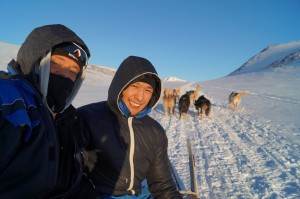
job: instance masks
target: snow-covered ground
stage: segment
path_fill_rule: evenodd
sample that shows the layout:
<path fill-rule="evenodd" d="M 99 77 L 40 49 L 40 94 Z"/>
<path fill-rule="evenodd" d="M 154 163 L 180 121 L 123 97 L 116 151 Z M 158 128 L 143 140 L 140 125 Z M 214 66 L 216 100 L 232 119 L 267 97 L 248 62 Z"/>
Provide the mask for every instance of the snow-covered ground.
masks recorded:
<path fill-rule="evenodd" d="M 300 119 L 300 99 L 298 94 L 288 98 L 282 94 L 288 91 L 276 90 L 276 82 L 282 82 L 276 78 L 271 82 L 275 85 L 264 91 L 264 84 L 259 87 L 233 84 L 232 81 L 237 83 L 248 79 L 242 76 L 234 76 L 203 83 L 199 95 L 204 94 L 212 103 L 212 117 L 200 120 L 194 107 L 190 107 L 189 115 L 179 120 L 177 111 L 175 116 L 169 117 L 164 116 L 163 106 L 159 105 L 151 115 L 163 124 L 169 139 L 169 156 L 181 180 L 180 184 L 181 188 L 189 190 L 190 185 L 187 143 L 187 139 L 191 140 L 198 176 L 198 190 L 200 198 L 300 198 L 300 192 L 300 141 Z M 234 112 L 229 110 L 227 98 L 231 91 L 238 90 L 248 88 L 252 92 L 243 97 L 238 111 Z M 300 77 L 294 79 L 292 87 L 295 88 L 300 85 Z M 261 74 L 251 74 L 259 77 Z M 300 70 L 294 71 L 299 74 Z"/>
<path fill-rule="evenodd" d="M 212 113 L 210 118 L 199 119 L 193 106 L 190 107 L 188 116 L 178 119 L 178 110 L 176 105 L 176 111 L 174 116 L 164 116 L 162 102 L 149 114 L 163 125 L 169 140 L 169 156 L 179 183 L 180 189 L 190 190 L 187 138 L 191 141 L 193 151 L 195 159 L 197 174 L 198 191 L 200 198 L 273 198 L 300 198 L 300 61 L 295 51 L 299 51 L 300 42 L 293 42 L 282 45 L 270 46 L 244 64 L 237 72 L 229 76 L 209 81 L 201 82 L 174 81 L 169 80 L 165 82 L 165 87 L 180 87 L 182 95 L 189 90 L 195 89 L 197 84 L 201 85 L 199 95 L 204 95 L 212 102 Z M 88 103 L 105 100 L 107 96 L 107 91 L 115 70 L 108 68 L 99 68 L 90 64 L 87 77 L 73 104 L 77 107 Z M 232 91 L 240 91 L 248 89 L 251 93 L 242 97 L 241 104 L 236 112 L 229 110 L 228 97 Z M 0 43 L 0 68 L 4 69 L 5 65 L 1 60 L 8 60 L 2 56 L 2 43 Z M 278 59 L 281 55 L 279 67 L 271 67 Z M 284 57 L 294 52 L 294 58 Z"/>

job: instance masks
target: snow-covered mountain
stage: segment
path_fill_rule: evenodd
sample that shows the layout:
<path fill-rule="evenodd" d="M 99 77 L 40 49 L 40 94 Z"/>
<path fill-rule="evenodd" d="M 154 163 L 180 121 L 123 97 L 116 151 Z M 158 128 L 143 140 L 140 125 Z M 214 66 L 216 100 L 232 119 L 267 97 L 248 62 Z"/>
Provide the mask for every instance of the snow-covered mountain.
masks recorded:
<path fill-rule="evenodd" d="M 187 139 L 191 140 L 197 173 L 198 192 L 201 199 L 213 198 L 243 198 L 247 199 L 258 198 L 286 198 L 290 199 L 300 198 L 300 76 L 299 57 L 300 41 L 270 46 L 251 58 L 242 66 L 228 76 L 204 82 L 168 81 L 164 79 L 165 87 L 180 87 L 182 95 L 187 90 L 195 89 L 198 84 L 200 85 L 199 95 L 205 95 L 212 103 L 212 117 L 200 120 L 194 107 L 190 107 L 188 116 L 178 119 L 178 108 L 176 104 L 175 116 L 165 116 L 162 102 L 149 114 L 164 127 L 169 140 L 168 152 L 180 190 L 191 190 L 190 184 L 187 143 Z M 82 87 L 74 101 L 76 107 L 89 103 L 106 100 L 108 88 L 113 77 L 115 70 L 110 68 L 89 64 L 87 76 Z M 248 89 L 251 93 L 243 97 L 239 109 L 235 112 L 229 110 L 228 97 L 232 91 L 241 91 Z M 6 45 L 3 51 L 3 43 L 0 43 L 0 68 L 4 70 L 8 59 L 5 53 L 11 49 Z M 17 47 L 13 47 L 12 51 L 16 52 Z M 7 60 L 5 64 L 2 60 Z"/>
<path fill-rule="evenodd" d="M 239 68 L 233 72 L 228 75 L 234 75 L 252 72 L 256 72 L 260 71 L 267 70 L 270 68 L 281 67 L 287 67 L 291 66 L 296 67 L 300 66 L 300 56 L 299 58 L 300 50 L 300 40 L 296 41 L 282 44 L 271 45 L 264 49 L 259 53 L 254 56 L 245 63 Z"/>
<path fill-rule="evenodd" d="M 168 82 L 172 82 L 177 81 L 182 82 L 186 82 L 186 80 L 183 80 L 176 77 L 167 77 L 162 79 L 164 80 L 162 81 Z"/>

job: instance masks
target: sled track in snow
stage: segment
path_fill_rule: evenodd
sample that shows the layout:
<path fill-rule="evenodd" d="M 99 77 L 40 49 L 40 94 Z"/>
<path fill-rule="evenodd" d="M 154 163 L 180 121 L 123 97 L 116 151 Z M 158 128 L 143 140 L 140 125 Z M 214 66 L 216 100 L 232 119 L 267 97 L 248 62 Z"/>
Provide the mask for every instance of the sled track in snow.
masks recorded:
<path fill-rule="evenodd" d="M 170 124 L 167 129 L 166 133 L 168 137 L 169 147 L 168 146 L 170 160 L 173 165 L 173 169 L 178 179 L 177 179 L 179 183 L 181 191 L 182 190 L 190 190 L 190 179 L 188 178 L 183 178 L 180 176 L 189 176 L 189 170 L 188 166 L 189 166 L 188 152 L 186 144 L 187 135 L 186 133 L 182 133 L 180 132 L 184 131 L 184 127 L 182 123 L 178 122 L 178 117 L 174 116 L 171 116 L 171 123 Z M 166 127 L 167 124 L 170 117 L 170 116 L 164 116 L 158 120 L 161 121 L 162 125 Z M 186 141 L 181 141 L 184 140 Z"/>
<path fill-rule="evenodd" d="M 199 183 L 199 193 L 201 198 L 232 198 L 253 198 L 268 197 L 293 198 L 299 195 L 299 165 L 294 163 L 298 163 L 300 155 L 299 150 L 288 143 L 282 138 L 275 135 L 271 129 L 262 125 L 250 116 L 242 113 L 232 113 L 232 118 L 223 119 L 228 116 L 228 110 L 221 110 L 217 113 L 209 120 L 195 121 L 195 125 L 199 127 L 198 134 L 199 142 L 202 138 L 202 143 L 207 144 L 204 148 L 208 168 L 205 169 L 206 181 L 210 183 L 210 188 L 208 196 L 206 191 L 203 192 L 202 182 Z M 204 168 L 198 167 L 198 171 Z M 290 157 L 292 153 L 294 157 Z"/>
<path fill-rule="evenodd" d="M 176 162 L 176 169 L 184 188 L 189 189 L 190 184 L 188 162 L 188 156 L 186 144 L 186 139 L 190 139 L 191 141 L 196 163 L 198 178 L 198 190 L 200 198 L 296 198 L 300 196 L 300 150 L 286 141 L 283 137 L 276 135 L 276 130 L 261 122 L 244 111 L 233 112 L 224 106 L 213 106 L 213 117 L 201 120 L 197 117 L 195 112 L 190 111 L 190 115 L 179 120 L 175 116 L 167 133 L 169 140 L 169 152 L 171 161 Z"/>
<path fill-rule="evenodd" d="M 234 146 L 227 137 L 226 132 L 216 123 L 211 120 L 207 121 L 200 121 L 196 118 L 195 122 L 199 129 L 198 131 L 199 139 L 202 139 L 202 142 L 206 144 L 202 146 L 205 154 L 207 164 L 205 171 L 202 172 L 209 186 L 209 190 L 207 190 L 199 197 L 204 198 L 214 198 L 231 197 L 236 195 L 227 195 L 234 192 L 237 193 L 245 187 L 249 187 L 242 181 L 240 181 L 235 177 L 238 172 L 238 164 L 236 160 L 236 156 L 235 151 L 233 148 Z M 198 187 L 202 192 L 203 187 Z M 197 170 L 201 170 L 200 166 Z M 243 197 L 247 197 L 247 196 L 243 194 Z M 201 123 L 206 122 L 207 124 Z"/>

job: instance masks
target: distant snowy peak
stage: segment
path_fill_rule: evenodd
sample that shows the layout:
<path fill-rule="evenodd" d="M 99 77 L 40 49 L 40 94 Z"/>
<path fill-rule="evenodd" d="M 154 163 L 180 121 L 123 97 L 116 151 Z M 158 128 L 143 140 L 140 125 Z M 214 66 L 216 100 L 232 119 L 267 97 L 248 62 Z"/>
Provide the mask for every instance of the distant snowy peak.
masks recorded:
<path fill-rule="evenodd" d="M 114 76 L 115 72 L 116 74 L 116 69 L 108 67 L 102 66 L 91 64 L 89 64 L 88 67 L 88 72 L 95 73 L 93 72 L 97 71 L 104 74 L 112 76 Z"/>
<path fill-rule="evenodd" d="M 186 82 L 188 81 L 184 80 L 174 77 L 167 77 L 162 80 L 165 82 L 174 82 L 176 81 L 179 82 L 177 81 L 182 82 Z"/>
<path fill-rule="evenodd" d="M 230 74 L 228 75 L 236 75 L 245 73 L 254 72 L 265 70 L 267 70 L 271 68 L 280 67 L 287 65 L 291 65 L 294 63 L 299 66 L 300 57 L 299 59 L 300 49 L 300 41 L 293 41 L 295 42 L 291 42 L 282 44 L 271 45 L 261 51 L 250 59 L 239 68 Z"/>

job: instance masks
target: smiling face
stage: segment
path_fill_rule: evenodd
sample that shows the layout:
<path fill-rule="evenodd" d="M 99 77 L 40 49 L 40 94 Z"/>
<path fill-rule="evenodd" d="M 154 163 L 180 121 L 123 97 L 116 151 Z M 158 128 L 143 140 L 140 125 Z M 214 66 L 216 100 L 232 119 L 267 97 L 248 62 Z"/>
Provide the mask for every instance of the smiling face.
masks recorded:
<path fill-rule="evenodd" d="M 74 82 L 80 72 L 80 68 L 78 64 L 76 62 L 69 58 L 61 55 L 52 55 L 51 58 L 51 63 L 50 72 L 54 74 L 59 75 L 63 77 L 71 79 Z"/>
<path fill-rule="evenodd" d="M 152 97 L 153 93 L 153 89 L 149 84 L 142 82 L 136 82 L 131 84 L 127 87 L 127 88 L 123 90 L 122 95 L 122 99 L 130 111 L 132 115 L 136 115 L 140 112 L 147 106 L 149 102 Z"/>

